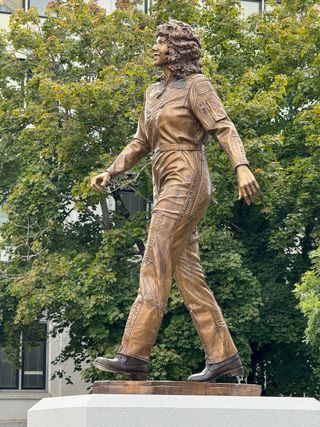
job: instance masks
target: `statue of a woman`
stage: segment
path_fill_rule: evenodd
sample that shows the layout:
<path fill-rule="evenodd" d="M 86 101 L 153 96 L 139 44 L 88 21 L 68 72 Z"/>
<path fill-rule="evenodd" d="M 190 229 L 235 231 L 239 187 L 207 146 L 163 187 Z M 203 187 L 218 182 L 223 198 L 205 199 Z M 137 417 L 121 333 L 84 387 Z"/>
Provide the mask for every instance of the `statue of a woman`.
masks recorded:
<path fill-rule="evenodd" d="M 220 309 L 210 289 L 206 284 L 199 257 L 198 237 L 196 226 L 207 210 L 211 197 L 211 183 L 205 153 L 205 147 L 209 134 L 213 135 L 229 157 L 238 179 L 239 196 L 249 204 L 259 191 L 259 186 L 249 168 L 242 142 L 233 123 L 228 116 L 209 79 L 200 72 L 200 40 L 190 25 L 177 21 L 171 21 L 157 27 L 157 40 L 153 47 L 154 65 L 162 69 L 163 74 L 157 83 L 151 85 L 146 91 L 137 131 L 131 143 L 126 146 L 106 172 L 94 177 L 91 185 L 94 190 L 101 192 L 111 178 L 130 169 L 146 154 L 152 153 L 154 203 L 145 253 L 142 261 L 138 295 L 131 309 L 118 353 L 113 359 L 98 357 L 93 364 L 99 368 L 110 372 L 125 373 L 136 379 L 146 379 L 150 353 L 166 310 L 173 276 L 174 277 L 200 337 L 206 357 L 206 366 L 203 372 L 189 376 L 190 381 L 211 381 L 224 374 L 239 375 L 243 372 L 241 361 Z"/>

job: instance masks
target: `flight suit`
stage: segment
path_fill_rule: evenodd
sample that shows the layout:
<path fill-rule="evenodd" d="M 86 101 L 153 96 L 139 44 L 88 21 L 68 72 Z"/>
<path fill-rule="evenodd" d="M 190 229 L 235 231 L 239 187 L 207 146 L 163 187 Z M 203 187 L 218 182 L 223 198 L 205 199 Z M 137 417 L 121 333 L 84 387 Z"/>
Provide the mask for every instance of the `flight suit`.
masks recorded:
<path fill-rule="evenodd" d="M 217 363 L 228 358 L 237 352 L 220 309 L 205 280 L 199 257 L 199 247 L 196 226 L 206 211 L 211 199 L 211 181 L 204 150 L 209 134 L 213 135 L 228 155 L 234 169 L 239 165 L 248 164 L 242 142 L 231 120 L 227 115 L 221 102 L 209 79 L 201 74 L 192 74 L 183 79 L 166 81 L 162 78 L 147 89 L 137 131 L 132 141 L 120 154 L 107 170 L 113 177 L 132 168 L 147 153 L 152 153 L 153 198 L 154 202 L 146 247 L 140 271 L 140 283 L 138 295 L 130 310 L 119 353 L 147 361 L 156 338 L 163 316 L 166 312 L 168 299 L 173 277 L 175 278 L 185 304 L 189 311 L 200 337 L 206 356 L 206 363 Z"/>

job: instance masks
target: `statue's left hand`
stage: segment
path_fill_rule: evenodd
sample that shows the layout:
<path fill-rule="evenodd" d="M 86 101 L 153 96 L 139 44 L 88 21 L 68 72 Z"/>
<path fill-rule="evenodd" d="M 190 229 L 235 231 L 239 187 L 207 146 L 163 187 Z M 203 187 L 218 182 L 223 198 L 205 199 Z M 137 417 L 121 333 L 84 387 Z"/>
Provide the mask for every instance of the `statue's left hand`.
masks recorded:
<path fill-rule="evenodd" d="M 239 201 L 242 197 L 249 206 L 253 202 L 255 197 L 260 193 L 260 187 L 256 180 L 254 176 L 247 165 L 240 165 L 236 168 L 237 180 L 238 178 L 238 183 Z"/>

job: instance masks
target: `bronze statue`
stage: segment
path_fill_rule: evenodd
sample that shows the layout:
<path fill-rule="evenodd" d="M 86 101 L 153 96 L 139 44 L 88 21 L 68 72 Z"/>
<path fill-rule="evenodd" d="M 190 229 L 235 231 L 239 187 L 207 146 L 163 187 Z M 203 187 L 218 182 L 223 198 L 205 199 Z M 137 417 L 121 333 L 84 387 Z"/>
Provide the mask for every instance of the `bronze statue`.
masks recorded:
<path fill-rule="evenodd" d="M 136 379 L 146 379 L 147 367 L 150 353 L 166 310 L 173 276 L 174 277 L 200 337 L 206 357 L 206 366 L 202 373 L 189 376 L 191 381 L 212 381 L 223 374 L 240 375 L 242 371 L 241 361 L 220 309 L 204 278 L 199 256 L 198 236 L 196 226 L 207 210 L 211 197 L 211 182 L 204 149 L 210 133 L 217 140 L 229 157 L 238 179 L 239 196 L 249 204 L 259 191 L 259 186 L 249 168 L 242 142 L 233 123 L 228 116 L 209 79 L 202 74 L 200 68 L 200 41 L 192 27 L 182 22 L 172 20 L 157 27 L 157 40 L 153 47 L 154 65 L 162 69 L 163 76 L 147 89 L 137 131 L 131 143 L 126 146 L 106 172 L 94 177 L 91 184 L 95 191 L 101 192 L 112 178 L 130 169 L 146 154 L 152 154 L 154 204 L 146 248 L 141 267 L 139 292 L 130 312 L 118 354 L 112 359 L 98 357 L 93 364 L 99 368 L 110 372 L 125 373 Z"/>

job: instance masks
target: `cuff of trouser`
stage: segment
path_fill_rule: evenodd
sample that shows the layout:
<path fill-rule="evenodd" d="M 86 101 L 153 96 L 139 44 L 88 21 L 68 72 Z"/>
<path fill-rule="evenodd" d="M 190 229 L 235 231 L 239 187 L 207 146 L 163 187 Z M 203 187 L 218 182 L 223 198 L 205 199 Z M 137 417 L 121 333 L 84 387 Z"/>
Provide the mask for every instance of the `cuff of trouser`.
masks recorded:
<path fill-rule="evenodd" d="M 117 353 L 123 355 L 131 357 L 145 362 L 149 362 L 149 357 L 145 357 L 131 353 L 127 351 L 123 351 L 120 347 Z"/>
<path fill-rule="evenodd" d="M 205 363 L 208 364 L 214 364 L 221 363 L 233 357 L 238 354 L 239 354 L 237 349 L 235 347 L 235 351 L 231 352 L 233 354 L 223 355 L 214 358 L 210 357 L 206 357 L 206 359 Z"/>

